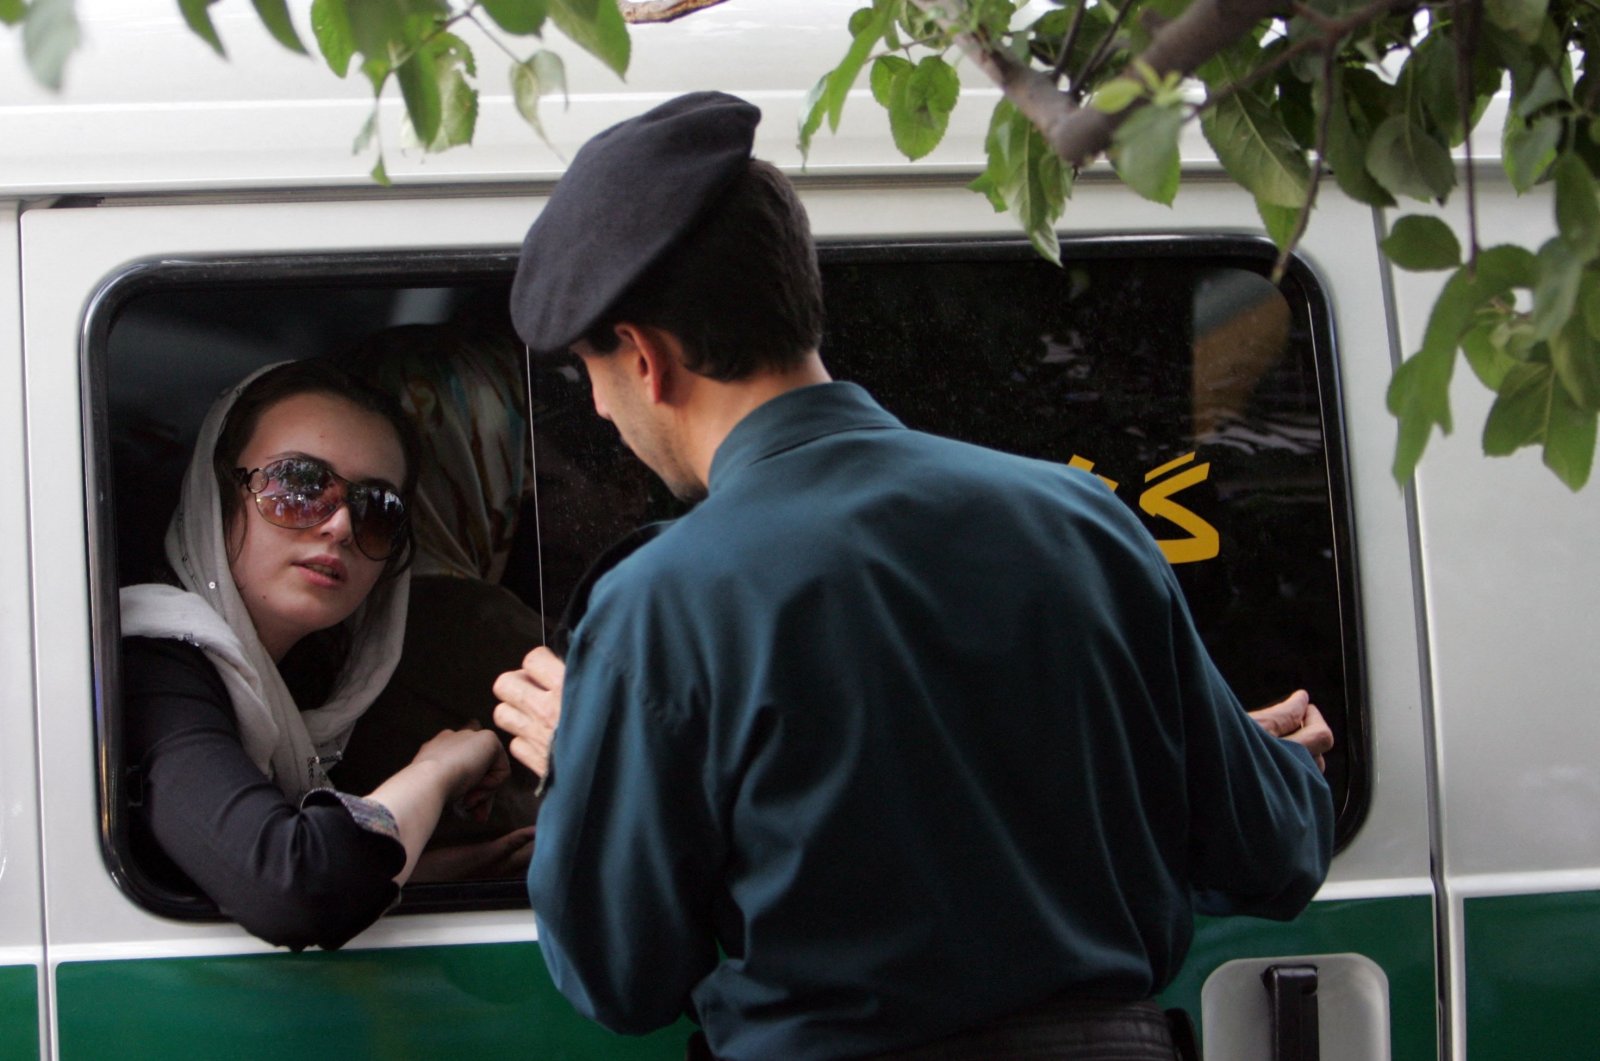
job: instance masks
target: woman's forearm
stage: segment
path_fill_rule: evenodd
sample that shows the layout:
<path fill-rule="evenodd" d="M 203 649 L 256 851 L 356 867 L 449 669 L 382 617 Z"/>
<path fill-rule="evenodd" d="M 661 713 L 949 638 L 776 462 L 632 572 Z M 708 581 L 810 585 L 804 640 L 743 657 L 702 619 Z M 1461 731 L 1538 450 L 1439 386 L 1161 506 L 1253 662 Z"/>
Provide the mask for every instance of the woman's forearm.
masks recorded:
<path fill-rule="evenodd" d="M 450 779 L 444 767 L 432 760 L 414 761 L 374 789 L 367 798 L 384 806 L 394 817 L 406 855 L 405 865 L 394 878 L 395 883 L 403 885 L 410 877 L 425 846 L 432 834 L 444 809 L 450 790 Z"/>

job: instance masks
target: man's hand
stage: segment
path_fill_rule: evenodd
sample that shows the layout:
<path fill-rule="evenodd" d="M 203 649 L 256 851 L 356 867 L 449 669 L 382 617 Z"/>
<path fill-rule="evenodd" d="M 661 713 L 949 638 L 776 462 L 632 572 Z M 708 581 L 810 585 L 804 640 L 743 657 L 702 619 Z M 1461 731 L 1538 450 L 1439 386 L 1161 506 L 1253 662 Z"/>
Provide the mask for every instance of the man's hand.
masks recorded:
<path fill-rule="evenodd" d="M 1251 717 L 1270 735 L 1297 743 L 1312 753 L 1319 768 L 1325 770 L 1325 755 L 1334 745 L 1333 733 L 1305 690 L 1298 690 L 1281 702 L 1250 712 Z"/>
<path fill-rule="evenodd" d="M 512 755 L 542 779 L 548 772 L 551 741 L 560 716 L 561 694 L 565 665 L 549 648 L 538 647 L 525 656 L 521 670 L 505 672 L 494 682 L 493 691 L 500 700 L 493 713 L 493 723 L 512 737 L 509 748 Z"/>

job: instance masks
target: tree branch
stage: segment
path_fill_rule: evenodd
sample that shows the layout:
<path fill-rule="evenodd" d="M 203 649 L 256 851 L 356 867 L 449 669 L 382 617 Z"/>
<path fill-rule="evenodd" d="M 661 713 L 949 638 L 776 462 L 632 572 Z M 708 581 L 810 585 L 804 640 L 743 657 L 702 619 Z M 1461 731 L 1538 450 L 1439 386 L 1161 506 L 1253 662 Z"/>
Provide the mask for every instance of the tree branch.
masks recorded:
<path fill-rule="evenodd" d="M 1074 77 L 1071 92 L 1074 103 L 1081 103 L 1088 84 L 1099 67 L 1111 53 L 1116 41 L 1116 37 L 1128 15 L 1138 0 L 1124 0 L 1123 6 L 1119 9 L 1110 28 L 1098 47 L 1081 71 Z"/>
<path fill-rule="evenodd" d="M 701 10 L 721 4 L 727 0 L 617 0 L 625 22 L 636 24 L 661 23 L 673 21 Z"/>
<path fill-rule="evenodd" d="M 1330 46 L 1323 54 L 1322 83 L 1322 111 L 1314 149 L 1315 159 L 1306 198 L 1297 217 L 1295 229 L 1281 251 L 1272 271 L 1271 279 L 1274 284 L 1280 283 L 1287 269 L 1291 255 L 1305 234 L 1317 197 L 1323 175 L 1326 152 L 1330 134 L 1331 117 L 1335 105 L 1334 96 L 1336 49 Z"/>

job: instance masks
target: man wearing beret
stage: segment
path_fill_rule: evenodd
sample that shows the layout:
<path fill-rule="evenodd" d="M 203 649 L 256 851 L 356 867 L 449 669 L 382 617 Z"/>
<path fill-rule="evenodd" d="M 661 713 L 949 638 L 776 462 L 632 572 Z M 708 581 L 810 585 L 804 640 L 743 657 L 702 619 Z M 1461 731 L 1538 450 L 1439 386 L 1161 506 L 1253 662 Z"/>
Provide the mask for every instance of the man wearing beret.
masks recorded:
<path fill-rule="evenodd" d="M 1153 996 L 1175 976 L 1190 942 L 1194 911 L 1292 918 L 1319 888 L 1331 857 L 1332 801 L 1315 759 L 1332 737 L 1302 692 L 1250 719 L 1203 649 L 1167 562 L 1135 517 L 1088 474 L 910 431 L 854 384 L 831 381 L 818 352 L 823 318 L 819 273 L 806 217 L 785 177 L 750 156 L 759 111 L 734 97 L 704 92 L 677 99 L 600 134 L 580 151 L 525 241 L 511 302 L 515 326 L 534 353 L 575 353 L 589 374 L 596 410 L 692 510 L 647 534 L 587 588 L 564 662 L 544 648 L 497 683 L 497 722 L 514 736 L 513 751 L 549 780 L 528 881 L 542 949 L 556 985 L 581 1012 L 619 1032 L 646 1032 L 688 1015 L 701 1026 L 691 1055 L 731 1059 L 1100 1057 L 1172 1059 L 1174 1047 Z"/>

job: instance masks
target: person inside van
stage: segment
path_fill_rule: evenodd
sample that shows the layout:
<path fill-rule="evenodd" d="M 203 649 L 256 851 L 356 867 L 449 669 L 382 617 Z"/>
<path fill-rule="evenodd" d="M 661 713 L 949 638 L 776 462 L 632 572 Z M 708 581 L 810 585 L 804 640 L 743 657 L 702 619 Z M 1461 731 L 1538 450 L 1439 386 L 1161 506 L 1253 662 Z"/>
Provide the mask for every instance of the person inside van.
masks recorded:
<path fill-rule="evenodd" d="M 422 451 L 410 524 L 415 548 L 403 653 L 387 686 L 357 724 L 331 777 L 339 788 L 366 792 L 403 767 L 415 748 L 436 732 L 475 724 L 492 730 L 493 682 L 500 673 L 518 666 L 529 645 L 543 641 L 541 614 L 499 583 L 516 538 L 523 504 L 533 485 L 522 346 L 511 333 L 453 323 L 401 325 L 375 333 L 337 361 L 352 374 L 394 397 L 418 431 Z M 488 816 L 446 813 L 428 844 L 429 855 L 414 880 L 472 879 L 514 876 L 526 869 L 537 805 L 535 775 L 515 763 L 509 780 L 498 790 Z"/>
<path fill-rule="evenodd" d="M 418 472 L 418 446 L 411 424 L 390 398 L 322 361 L 304 360 L 262 369 L 226 391 L 206 415 L 164 543 L 171 579 L 121 590 L 122 654 L 127 747 L 135 791 L 134 842 L 154 845 L 225 914 L 265 941 L 293 948 L 341 946 L 387 910 L 413 872 L 443 810 L 455 802 L 482 815 L 510 769 L 500 741 L 486 729 L 447 729 L 423 743 L 403 767 L 362 796 L 337 791 L 327 777 L 356 721 L 386 684 L 402 651 L 412 550 L 408 516 Z"/>

